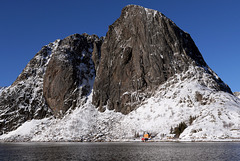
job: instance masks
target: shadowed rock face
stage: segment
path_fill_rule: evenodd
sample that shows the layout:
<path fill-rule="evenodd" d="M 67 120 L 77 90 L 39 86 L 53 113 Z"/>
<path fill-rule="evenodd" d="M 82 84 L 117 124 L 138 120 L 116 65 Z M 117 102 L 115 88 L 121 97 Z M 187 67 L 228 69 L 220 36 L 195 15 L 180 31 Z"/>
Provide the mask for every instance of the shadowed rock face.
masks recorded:
<path fill-rule="evenodd" d="M 129 5 L 123 9 L 120 18 L 110 25 L 105 39 L 101 49 L 101 58 L 94 85 L 93 104 L 100 108 L 100 112 L 105 110 L 105 105 L 110 109 L 122 112 L 123 114 L 127 114 L 133 110 L 143 99 L 149 97 L 152 92 L 160 85 L 168 80 L 169 77 L 187 70 L 190 65 L 197 65 L 203 67 L 208 67 L 190 35 L 179 28 L 169 19 L 159 12 L 154 10 L 144 8 L 139 6 Z M 229 88 L 223 84 L 224 85 L 218 85 L 217 89 L 232 92 Z M 220 78 L 218 81 L 221 82 Z"/>
<path fill-rule="evenodd" d="M 48 105 L 52 109 L 55 116 L 59 115 L 63 115 L 68 109 L 77 107 L 85 102 L 84 98 L 88 95 L 92 88 L 92 86 L 95 76 L 95 68 L 94 63 L 92 60 L 92 53 L 94 49 L 93 55 L 97 57 L 100 52 L 99 51 L 98 47 L 101 42 L 97 36 L 90 36 L 85 34 L 83 35 L 75 34 L 62 40 L 52 56 L 52 57 L 48 64 L 46 72 L 44 76 L 44 80 L 43 93 Z M 97 64 L 98 58 L 94 58 Z"/>

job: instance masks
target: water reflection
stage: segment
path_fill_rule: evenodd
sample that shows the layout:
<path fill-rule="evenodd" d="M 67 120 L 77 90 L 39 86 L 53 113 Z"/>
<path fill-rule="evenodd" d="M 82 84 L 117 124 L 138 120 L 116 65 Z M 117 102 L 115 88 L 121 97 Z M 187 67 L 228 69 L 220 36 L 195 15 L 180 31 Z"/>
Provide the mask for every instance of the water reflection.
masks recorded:
<path fill-rule="evenodd" d="M 146 160 L 198 160 L 240 160 L 240 143 L 163 143 L 159 142 L 155 143 L 148 143 L 136 142 L 134 143 L 0 143 L 0 160 L 44 160 L 54 161 L 55 160 L 61 161 L 62 160 L 105 160 L 103 161 L 112 160 L 124 160 L 128 161 L 129 160 L 133 161 Z"/>

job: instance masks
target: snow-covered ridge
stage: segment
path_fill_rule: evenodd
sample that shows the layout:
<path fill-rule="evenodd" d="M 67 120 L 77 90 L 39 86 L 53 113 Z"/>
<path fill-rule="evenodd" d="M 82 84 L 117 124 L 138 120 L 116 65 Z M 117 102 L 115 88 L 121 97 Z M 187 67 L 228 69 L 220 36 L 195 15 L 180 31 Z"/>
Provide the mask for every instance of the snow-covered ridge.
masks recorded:
<path fill-rule="evenodd" d="M 185 73 L 176 75 L 169 79 L 168 82 L 160 86 L 158 90 L 148 99 L 143 102 L 138 108 L 127 115 L 112 111 L 107 110 L 101 114 L 91 103 L 91 94 L 87 102 L 82 107 L 75 110 L 70 114 L 66 115 L 63 119 L 46 119 L 39 121 L 33 120 L 24 124 L 16 130 L 5 135 L 0 136 L 0 140 L 11 141 L 86 141 L 119 141 L 140 139 L 135 137 L 137 133 L 141 135 L 145 130 L 155 136 L 154 140 L 174 140 L 170 131 L 171 127 L 176 127 L 180 122 L 185 122 L 188 126 L 180 136 L 178 140 L 185 141 L 218 141 L 227 140 L 240 141 L 240 100 L 231 94 L 216 90 L 211 87 L 211 81 L 209 81 L 209 75 L 202 67 L 192 67 Z M 190 117 L 197 117 L 191 124 L 189 120 Z M 190 73 L 195 73 L 194 77 L 188 77 Z M 30 130 L 26 132 L 26 128 Z"/>
<path fill-rule="evenodd" d="M 5 132 L 10 131 L 21 125 L 24 121 L 31 119 L 37 119 L 45 117 L 50 115 L 50 111 L 46 104 L 44 99 L 42 90 L 43 86 L 43 77 L 47 67 L 47 65 L 52 55 L 55 51 L 59 43 L 59 40 L 58 40 L 45 46 L 37 53 L 33 59 L 29 62 L 13 84 L 0 92 L 0 126 L 1 124 L 0 134 Z"/>
<path fill-rule="evenodd" d="M 0 87 L 0 95 L 1 93 L 1 92 L 7 87 Z"/>

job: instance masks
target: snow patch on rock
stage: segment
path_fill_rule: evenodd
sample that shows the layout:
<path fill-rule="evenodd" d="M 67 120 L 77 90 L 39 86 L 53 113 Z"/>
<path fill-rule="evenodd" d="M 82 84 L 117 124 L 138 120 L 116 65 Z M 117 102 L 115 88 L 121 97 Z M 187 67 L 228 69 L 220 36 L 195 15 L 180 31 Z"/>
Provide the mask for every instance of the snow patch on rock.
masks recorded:
<path fill-rule="evenodd" d="M 50 115 L 51 112 L 47 106 L 43 97 L 43 91 L 42 93 L 43 85 L 43 77 L 47 67 L 48 63 L 56 49 L 59 44 L 60 40 L 56 40 L 56 41 L 47 45 L 43 47 L 27 65 L 23 71 L 16 80 L 11 86 L 7 87 L 0 91 L 0 134 L 5 133 L 12 130 L 17 128 L 23 123 L 28 120 L 33 119 L 41 119 L 45 117 Z"/>
<path fill-rule="evenodd" d="M 234 95 L 240 99 L 240 92 L 234 92 Z"/>

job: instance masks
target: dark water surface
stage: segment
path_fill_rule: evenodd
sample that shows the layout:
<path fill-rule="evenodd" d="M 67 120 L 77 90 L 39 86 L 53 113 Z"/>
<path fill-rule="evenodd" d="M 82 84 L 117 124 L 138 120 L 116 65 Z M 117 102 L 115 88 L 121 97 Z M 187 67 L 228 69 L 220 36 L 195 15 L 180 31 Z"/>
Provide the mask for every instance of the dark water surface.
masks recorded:
<path fill-rule="evenodd" d="M 135 161 L 139 161 L 144 160 L 148 161 L 157 160 L 169 160 L 198 161 L 202 160 L 233 161 L 240 161 L 240 143 L 232 142 L 234 143 L 170 143 L 154 142 L 150 143 L 134 142 L 128 142 L 126 143 L 0 143 L 0 160 L 3 161 L 7 160 L 10 161 L 18 160 L 16 161 L 25 160 L 33 161 L 36 160 L 58 161 L 65 160 L 93 160 L 114 161 L 118 160 Z"/>

